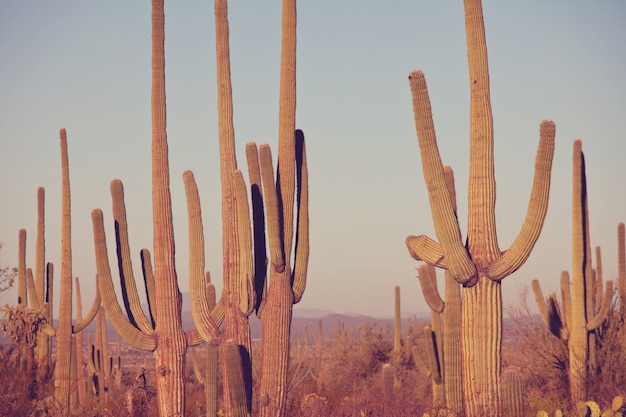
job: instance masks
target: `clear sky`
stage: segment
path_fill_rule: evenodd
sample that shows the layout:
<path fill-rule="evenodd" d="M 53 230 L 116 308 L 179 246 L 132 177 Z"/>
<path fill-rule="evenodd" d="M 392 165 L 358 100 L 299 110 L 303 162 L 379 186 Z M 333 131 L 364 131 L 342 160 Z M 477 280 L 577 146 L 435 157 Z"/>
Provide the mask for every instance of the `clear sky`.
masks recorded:
<path fill-rule="evenodd" d="M 462 1 L 319 1 L 301 1 L 298 7 L 297 127 L 305 131 L 309 161 L 311 249 L 307 288 L 299 307 L 374 315 L 393 315 L 394 285 L 402 287 L 402 310 L 412 312 L 427 310 L 416 276 L 417 263 L 410 257 L 404 243 L 408 234 L 427 234 L 435 238 L 420 160 L 407 75 L 412 69 L 422 69 L 426 75 L 442 159 L 455 169 L 461 228 L 465 232 L 468 164 L 469 89 Z M 95 285 L 95 264 L 90 211 L 102 207 L 113 254 L 109 182 L 116 177 L 124 182 L 134 266 L 139 277 L 139 249 L 152 247 L 150 157 L 150 2 L 112 0 L 105 2 L 4 2 L 0 7 L 0 194 L 3 199 L 0 220 L 1 264 L 16 265 L 18 229 L 27 229 L 28 266 L 34 266 L 37 186 L 46 188 L 46 257 L 60 272 L 60 157 L 58 131 L 63 126 L 68 132 L 72 204 L 73 275 L 81 278 L 84 305 L 91 303 Z M 580 137 L 586 155 L 592 244 L 602 246 L 605 278 L 617 275 L 617 223 L 626 220 L 626 80 L 626 7 L 622 1 L 543 1 L 501 2 L 489 0 L 483 2 L 488 46 L 495 135 L 498 234 L 501 250 L 509 246 L 521 227 L 529 199 L 540 121 L 554 119 L 557 130 L 549 211 L 541 237 L 526 265 L 503 282 L 505 304 L 515 303 L 519 289 L 539 277 L 545 292 L 557 289 L 560 271 L 571 267 L 572 142 Z M 166 2 L 166 75 L 169 151 L 179 283 L 182 291 L 187 291 L 187 219 L 182 172 L 190 168 L 195 174 L 201 194 L 208 267 L 217 286 L 221 290 L 221 232 L 213 3 L 196 1 Z M 236 139 L 239 165 L 245 167 L 244 149 L 246 141 L 267 142 L 277 151 L 280 32 L 280 1 L 231 3 L 229 11 Z M 16 291 L 0 294 L 0 303 L 14 303 Z"/>

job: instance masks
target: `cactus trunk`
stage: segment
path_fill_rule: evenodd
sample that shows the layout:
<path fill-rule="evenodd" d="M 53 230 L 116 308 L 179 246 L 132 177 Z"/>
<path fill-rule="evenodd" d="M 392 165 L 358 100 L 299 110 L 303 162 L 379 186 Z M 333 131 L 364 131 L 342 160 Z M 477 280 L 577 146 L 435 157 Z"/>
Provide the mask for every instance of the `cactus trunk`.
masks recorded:
<path fill-rule="evenodd" d="M 462 305 L 463 325 L 461 331 L 461 349 L 463 353 L 462 360 L 463 366 L 462 371 L 463 391 L 466 414 L 470 416 L 500 416 L 500 383 L 502 328 L 502 307 L 501 284 L 482 276 L 477 284 L 469 288 L 462 288 Z"/>
<path fill-rule="evenodd" d="M 157 394 L 160 416 L 175 417 L 184 416 L 185 392 L 184 370 L 187 341 L 182 327 L 181 316 L 182 300 L 178 286 L 175 268 L 172 214 L 166 128 L 165 82 L 164 63 L 164 9 L 163 0 L 153 0 L 152 6 L 152 163 L 153 227 L 155 302 L 155 331 L 158 335 L 158 345 L 154 352 L 156 370 Z"/>
<path fill-rule="evenodd" d="M 62 165 L 62 230 L 61 253 L 62 257 L 61 274 L 59 320 L 56 336 L 56 359 L 54 381 L 54 396 L 63 417 L 70 414 L 70 391 L 71 377 L 70 373 L 71 357 L 72 315 L 72 268 L 71 245 L 71 219 L 69 174 L 66 130 L 61 128 L 60 134 Z"/>

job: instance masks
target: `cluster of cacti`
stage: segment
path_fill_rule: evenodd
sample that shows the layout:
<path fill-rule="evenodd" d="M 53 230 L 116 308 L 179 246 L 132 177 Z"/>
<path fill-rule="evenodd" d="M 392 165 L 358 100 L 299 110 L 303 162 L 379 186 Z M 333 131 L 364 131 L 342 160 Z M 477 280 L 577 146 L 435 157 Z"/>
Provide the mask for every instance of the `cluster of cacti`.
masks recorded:
<path fill-rule="evenodd" d="M 594 273 L 592 268 L 585 167 L 581 141 L 577 139 L 574 143 L 573 162 L 573 192 L 572 283 L 568 273 L 563 270 L 561 278 L 562 303 L 560 307 L 553 293 L 546 301 L 543 296 L 538 280 L 533 280 L 532 285 L 538 307 L 544 322 L 553 334 L 567 341 L 569 350 L 569 384 L 572 401 L 577 402 L 586 398 L 587 390 L 586 382 L 589 371 L 595 372 L 595 348 L 596 344 L 595 331 L 604 322 L 612 302 L 613 292 L 612 281 L 608 281 L 603 295 L 601 260 L 599 248 L 596 252 L 598 267 Z"/>
<path fill-rule="evenodd" d="M 77 384 L 71 384 L 77 377 L 76 342 L 73 337 L 92 321 L 101 304 L 98 291 L 92 307 L 85 317 L 80 317 L 74 324 L 72 318 L 72 294 L 73 290 L 72 275 L 71 240 L 71 208 L 67 139 L 65 129 L 61 129 L 60 136 L 62 179 L 62 211 L 61 268 L 59 317 L 56 329 L 52 324 L 53 267 L 51 263 L 45 264 L 44 201 L 44 189 L 40 186 L 37 193 L 38 216 L 37 225 L 36 260 L 35 277 L 32 270 L 26 266 L 26 231 L 22 228 L 19 233 L 18 268 L 18 305 L 25 306 L 30 303 L 30 309 L 37 314 L 39 326 L 31 327 L 30 344 L 35 350 L 24 348 L 21 358 L 36 359 L 37 378 L 41 381 L 48 373 L 52 363 L 50 337 L 56 337 L 56 361 L 54 365 L 54 398 L 60 416 L 69 415 L 71 407 L 77 403 L 78 395 L 73 394 Z"/>
<path fill-rule="evenodd" d="M 470 85 L 470 160 L 467 243 L 462 240 L 458 221 L 452 200 L 446 186 L 443 166 L 436 141 L 430 102 L 423 73 L 419 71 L 410 72 L 409 77 L 413 99 L 416 129 L 421 153 L 424 176 L 427 185 L 436 234 L 439 242 L 424 236 L 412 236 L 407 239 L 407 245 L 414 258 L 448 270 L 456 281 L 462 284 L 462 361 L 463 401 L 466 416 L 501 416 L 500 394 L 502 323 L 502 304 L 501 281 L 522 266 L 528 257 L 540 233 L 547 211 L 555 131 L 553 121 L 541 122 L 540 142 L 535 165 L 535 176 L 527 216 L 518 236 L 508 250 L 504 251 L 499 248 L 496 230 L 495 211 L 495 184 L 493 146 L 493 120 L 490 98 L 487 52 L 481 2 L 477 0 L 465 0 L 465 9 Z"/>
<path fill-rule="evenodd" d="M 131 266 L 122 184 L 116 179 L 111 185 L 120 270 L 126 315 L 118 304 L 112 283 L 101 211 L 97 209 L 92 212 L 99 285 L 106 311 L 120 335 L 137 348 L 153 352 L 156 360 L 159 407 L 162 415 L 181 415 L 184 402 L 183 370 L 187 348 L 204 341 L 213 346 L 221 344 L 225 415 L 243 415 L 251 413 L 252 383 L 248 316 L 256 309 L 263 326 L 263 357 L 259 387 L 259 415 L 284 415 L 286 395 L 292 305 L 300 300 L 305 287 L 308 258 L 308 180 L 303 135 L 295 130 L 295 1 L 285 1 L 283 8 L 283 53 L 281 68 L 281 96 L 278 171 L 275 183 L 270 151 L 267 145 L 248 144 L 246 149 L 252 194 L 252 223 L 244 179 L 236 164 L 231 92 L 227 10 L 226 0 L 218 0 L 215 5 L 220 149 L 222 196 L 224 290 L 219 303 L 208 301 L 207 294 L 215 289 L 204 278 L 204 240 L 198 191 L 191 171 L 184 172 L 189 218 L 191 306 L 196 328 L 186 333 L 182 331 L 180 297 L 173 257 L 174 249 L 165 118 L 163 35 L 163 1 L 153 1 L 153 202 L 154 224 L 154 272 L 146 249 L 142 251 L 144 277 L 151 315 L 149 321 L 141 310 Z M 270 273 L 268 284 L 266 280 L 265 218 L 267 222 Z M 297 211 L 296 229 L 294 234 L 294 199 Z M 294 266 L 290 266 L 294 242 Z"/>
<path fill-rule="evenodd" d="M 436 271 L 433 265 L 421 264 L 418 268 L 418 279 L 426 301 L 431 310 L 431 325 L 425 332 L 427 340 L 432 342 L 429 347 L 430 369 L 430 376 L 440 376 L 433 380 L 433 400 L 435 406 L 440 407 L 445 404 L 446 408 L 458 413 L 462 411 L 461 348 L 461 295 L 459 283 L 454 279 L 449 271 L 445 271 L 445 302 L 441 297 L 437 288 Z M 447 189 L 456 214 L 456 197 L 453 172 L 450 166 L 444 166 L 444 175 Z M 417 363 L 421 357 L 413 355 Z"/>

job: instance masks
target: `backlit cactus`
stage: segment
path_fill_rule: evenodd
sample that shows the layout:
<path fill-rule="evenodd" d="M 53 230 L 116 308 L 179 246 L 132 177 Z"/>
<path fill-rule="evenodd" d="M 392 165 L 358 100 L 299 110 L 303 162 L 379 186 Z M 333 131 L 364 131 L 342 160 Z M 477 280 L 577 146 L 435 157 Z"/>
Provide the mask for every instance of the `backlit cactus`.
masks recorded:
<path fill-rule="evenodd" d="M 443 166 L 437 145 L 430 103 L 423 73 L 419 71 L 410 72 L 409 77 L 413 99 L 416 129 L 422 157 L 422 163 L 438 242 L 424 236 L 409 236 L 407 246 L 415 258 L 450 271 L 454 279 L 462 284 L 462 375 L 465 413 L 467 417 L 501 415 L 500 393 L 502 330 L 502 304 L 501 281 L 524 264 L 540 234 L 547 211 L 555 131 L 553 121 L 541 122 L 540 139 L 535 166 L 535 176 L 526 218 L 518 236 L 508 250 L 504 251 L 499 248 L 496 230 L 493 120 L 491 108 L 486 44 L 481 0 L 465 0 L 465 8 L 470 84 L 470 157 L 467 244 L 462 240 L 458 221 L 445 181 Z"/>

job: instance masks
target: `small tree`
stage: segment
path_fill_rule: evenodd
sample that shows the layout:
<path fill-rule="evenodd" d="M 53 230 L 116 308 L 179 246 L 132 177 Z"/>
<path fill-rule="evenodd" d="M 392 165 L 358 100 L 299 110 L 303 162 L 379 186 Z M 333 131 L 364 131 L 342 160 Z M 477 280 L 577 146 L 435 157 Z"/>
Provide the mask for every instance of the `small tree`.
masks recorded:
<path fill-rule="evenodd" d="M 5 291 L 12 287 L 15 281 L 17 274 L 17 268 L 8 266 L 0 266 L 0 293 Z M 3 244 L 0 242 L 0 251 L 2 248 Z"/>

